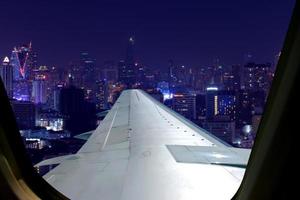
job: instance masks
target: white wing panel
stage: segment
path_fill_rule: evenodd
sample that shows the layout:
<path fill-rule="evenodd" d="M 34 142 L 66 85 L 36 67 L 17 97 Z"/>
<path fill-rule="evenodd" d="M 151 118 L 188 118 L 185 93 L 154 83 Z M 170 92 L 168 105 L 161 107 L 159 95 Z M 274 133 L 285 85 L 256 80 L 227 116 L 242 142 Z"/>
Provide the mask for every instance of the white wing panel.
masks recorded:
<path fill-rule="evenodd" d="M 161 199 L 230 199 L 238 189 L 245 169 L 240 167 L 246 162 L 250 151 L 239 154 L 239 150 L 233 149 L 205 131 L 199 128 L 159 103 L 140 90 L 128 90 L 123 92 L 118 100 L 101 124 L 95 131 L 73 159 L 67 159 L 43 177 L 63 194 L 73 199 Z M 213 157 L 207 157 L 206 153 L 212 153 L 215 151 L 232 159 L 223 159 L 221 163 Z M 229 165 L 235 161 L 235 165 Z"/>

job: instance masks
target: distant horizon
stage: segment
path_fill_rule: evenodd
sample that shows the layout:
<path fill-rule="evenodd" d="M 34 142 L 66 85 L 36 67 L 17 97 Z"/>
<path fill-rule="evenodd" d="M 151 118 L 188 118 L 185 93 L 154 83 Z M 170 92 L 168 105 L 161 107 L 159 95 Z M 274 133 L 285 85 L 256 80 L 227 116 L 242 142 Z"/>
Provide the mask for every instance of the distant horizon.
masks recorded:
<path fill-rule="evenodd" d="M 39 56 L 39 52 L 37 52 L 34 48 L 34 44 L 32 48 L 34 50 L 33 51 L 37 53 L 38 57 L 38 65 L 41 66 L 56 67 L 60 69 L 66 68 L 67 69 L 72 62 L 75 62 L 80 61 L 80 54 L 83 53 L 88 53 L 95 62 L 96 66 L 100 66 L 105 64 L 107 62 L 114 62 L 115 65 L 118 65 L 118 62 L 125 59 L 125 53 L 124 54 L 124 56 L 119 58 L 120 59 L 105 59 L 101 60 L 101 63 L 95 58 L 91 52 L 87 50 L 79 51 L 78 50 L 78 54 L 73 56 L 74 58 L 68 61 L 63 66 L 62 64 L 58 65 L 51 65 L 45 64 L 40 62 Z M 276 55 L 282 51 L 280 49 L 278 52 L 273 55 L 273 59 L 263 61 L 255 60 L 255 54 L 247 52 L 248 53 L 242 54 L 241 53 L 240 59 L 240 63 L 237 62 L 233 63 L 222 63 L 222 60 L 217 57 L 213 57 L 210 64 L 199 64 L 196 66 L 186 66 L 189 67 L 193 67 L 191 68 L 200 67 L 212 66 L 214 65 L 214 61 L 215 59 L 219 59 L 220 65 L 228 66 L 235 65 L 242 65 L 246 63 L 243 59 L 243 57 L 249 54 L 253 56 L 252 61 L 256 63 L 269 63 L 273 64 L 275 59 Z M 170 58 L 166 60 L 164 64 L 160 64 L 166 68 L 168 68 L 168 64 L 169 60 L 170 60 L 174 61 L 174 65 L 177 66 L 186 65 L 183 63 L 177 64 L 175 59 Z M 27 43 L 23 43 L 18 45 L 13 46 L 10 52 L 10 54 L 6 55 L 1 55 L 1 60 L 3 60 L 7 56 L 10 60 L 11 55 L 11 51 L 12 51 L 14 47 L 19 46 L 26 44 Z M 135 58 L 136 62 L 140 64 L 143 66 L 150 67 L 147 64 L 142 62 Z M 161 67 L 157 67 L 153 69 L 157 69 Z M 124 46 L 124 52 L 125 52 L 126 46 L 125 48 Z"/>

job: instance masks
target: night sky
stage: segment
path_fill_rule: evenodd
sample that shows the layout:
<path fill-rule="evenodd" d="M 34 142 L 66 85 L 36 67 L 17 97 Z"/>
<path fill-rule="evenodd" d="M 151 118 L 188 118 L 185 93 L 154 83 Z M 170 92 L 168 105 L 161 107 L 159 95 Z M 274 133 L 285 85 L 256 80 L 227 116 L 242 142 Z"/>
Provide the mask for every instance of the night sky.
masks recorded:
<path fill-rule="evenodd" d="M 75 0 L 44 1 L 40 0 L 35 1 L 27 0 L 18 1 L 0 0 L 0 22 L 1 26 L 0 49 L 0 56 L 10 55 L 12 48 L 17 45 L 32 41 L 34 50 L 38 52 L 40 65 L 53 65 L 61 67 L 67 66 L 69 61 L 79 59 L 79 53 L 86 50 L 96 59 L 99 66 L 106 60 L 112 60 L 117 61 L 125 57 L 126 43 L 129 36 L 134 35 L 136 40 L 136 50 L 135 54 L 137 61 L 151 67 L 165 67 L 169 59 L 173 59 L 176 64 L 191 66 L 211 65 L 214 58 L 219 58 L 222 64 L 242 63 L 244 54 L 250 52 L 257 62 L 273 62 L 275 54 L 280 51 L 285 36 L 295 0 L 231 0 L 227 1 L 221 0 L 200 0 L 190 1 L 186 0 L 160 1 L 128 1 L 124 0 L 120 1 L 109 0 L 105 1 Z"/>

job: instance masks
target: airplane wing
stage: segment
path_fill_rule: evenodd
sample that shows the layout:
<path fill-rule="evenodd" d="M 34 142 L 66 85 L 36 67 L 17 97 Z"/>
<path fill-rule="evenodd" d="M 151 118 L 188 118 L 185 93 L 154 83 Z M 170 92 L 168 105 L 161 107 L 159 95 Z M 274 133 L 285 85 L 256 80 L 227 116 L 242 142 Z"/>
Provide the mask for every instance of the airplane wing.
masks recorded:
<path fill-rule="evenodd" d="M 79 151 L 75 154 L 54 159 L 59 165 L 43 177 L 58 190 L 71 199 L 102 199 L 113 200 L 117 199 L 128 200 L 136 199 L 140 200 L 155 199 L 163 200 L 188 199 L 231 199 L 241 183 L 250 152 L 250 150 L 234 148 L 211 135 L 157 101 L 141 90 L 126 90 L 121 95 L 113 107 L 102 122 Z"/>

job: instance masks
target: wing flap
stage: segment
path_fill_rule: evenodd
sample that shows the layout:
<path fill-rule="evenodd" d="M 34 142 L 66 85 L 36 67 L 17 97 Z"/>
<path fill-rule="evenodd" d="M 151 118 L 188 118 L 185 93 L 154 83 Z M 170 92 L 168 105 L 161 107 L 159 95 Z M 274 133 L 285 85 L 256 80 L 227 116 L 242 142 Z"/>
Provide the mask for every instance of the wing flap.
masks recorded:
<path fill-rule="evenodd" d="M 250 153 L 250 150 L 246 149 L 238 149 L 232 150 L 235 148 L 230 148 L 199 146 L 194 146 L 174 145 L 167 145 L 168 150 L 169 150 L 176 162 L 185 163 L 194 163 L 209 164 L 229 166 L 240 167 L 245 168 L 247 164 Z"/>

